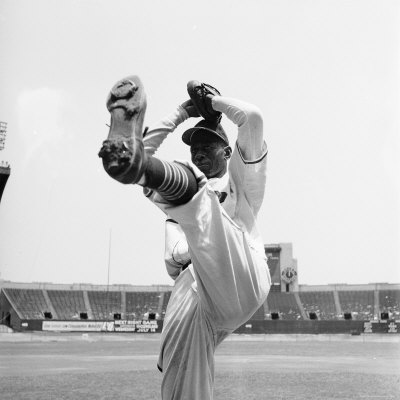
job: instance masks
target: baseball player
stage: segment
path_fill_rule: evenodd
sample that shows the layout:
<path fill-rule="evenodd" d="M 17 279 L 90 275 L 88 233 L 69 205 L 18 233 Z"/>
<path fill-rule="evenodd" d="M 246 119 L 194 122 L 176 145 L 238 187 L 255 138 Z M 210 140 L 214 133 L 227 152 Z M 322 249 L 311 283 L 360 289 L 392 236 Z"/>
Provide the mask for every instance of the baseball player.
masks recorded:
<path fill-rule="evenodd" d="M 146 101 L 142 84 L 136 75 L 118 82 L 111 91 L 107 103 L 111 116 L 110 132 L 100 152 L 106 172 L 121 183 L 136 183 L 144 187 L 144 194 L 166 214 L 165 267 L 175 283 L 165 315 L 158 366 L 163 375 L 161 391 L 163 400 L 207 400 L 213 398 L 214 367 L 214 354 L 217 346 L 232 332 L 251 317 L 266 299 L 270 286 L 270 277 L 263 242 L 256 227 L 256 218 L 263 200 L 266 180 L 266 162 L 267 148 L 263 135 L 263 121 L 259 110 L 251 104 L 223 96 L 212 86 L 195 81 L 188 82 L 189 99 L 179 106 L 174 112 L 143 134 L 142 130 Z M 201 116 L 205 119 L 183 133 L 182 141 L 190 147 L 191 161 L 166 162 L 153 156 L 167 135 L 171 135 L 180 124 L 188 118 Z M 233 150 L 220 123 L 222 114 L 238 126 L 237 139 Z"/>

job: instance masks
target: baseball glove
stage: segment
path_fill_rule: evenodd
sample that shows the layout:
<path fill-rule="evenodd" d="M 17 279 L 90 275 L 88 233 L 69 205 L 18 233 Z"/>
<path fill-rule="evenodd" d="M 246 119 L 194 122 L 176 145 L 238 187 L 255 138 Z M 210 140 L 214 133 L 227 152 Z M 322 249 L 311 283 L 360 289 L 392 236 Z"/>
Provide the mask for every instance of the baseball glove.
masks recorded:
<path fill-rule="evenodd" d="M 216 111 L 212 108 L 212 98 L 217 95 L 222 95 L 219 91 L 211 85 L 194 80 L 190 80 L 187 85 L 187 90 L 193 104 L 198 112 L 205 120 L 212 121 L 216 121 L 221 119 L 222 115 L 220 112 Z"/>

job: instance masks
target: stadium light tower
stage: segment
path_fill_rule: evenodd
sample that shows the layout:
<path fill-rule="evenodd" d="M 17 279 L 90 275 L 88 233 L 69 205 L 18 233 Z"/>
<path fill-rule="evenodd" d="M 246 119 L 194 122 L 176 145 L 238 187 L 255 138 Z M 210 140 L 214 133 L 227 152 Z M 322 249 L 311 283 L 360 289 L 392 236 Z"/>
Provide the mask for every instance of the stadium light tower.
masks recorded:
<path fill-rule="evenodd" d="M 0 150 L 3 150 L 5 146 L 6 133 L 7 129 L 7 124 L 6 122 L 0 121 Z"/>
<path fill-rule="evenodd" d="M 2 196 L 5 186 L 10 175 L 10 167 L 8 163 L 1 160 L 0 165 L 0 202 L 2 197 Z M 7 129 L 7 123 L 2 121 L 0 121 L 0 150 L 3 150 L 5 146 L 5 142 Z"/>

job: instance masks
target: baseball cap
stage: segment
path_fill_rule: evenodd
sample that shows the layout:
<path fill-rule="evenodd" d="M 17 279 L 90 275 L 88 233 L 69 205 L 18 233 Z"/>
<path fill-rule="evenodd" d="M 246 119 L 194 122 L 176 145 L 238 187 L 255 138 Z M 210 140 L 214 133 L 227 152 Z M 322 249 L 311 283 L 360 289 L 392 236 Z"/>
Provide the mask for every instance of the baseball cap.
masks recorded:
<path fill-rule="evenodd" d="M 187 130 L 182 134 L 182 139 L 184 143 L 190 146 L 192 139 L 193 135 L 197 132 L 206 131 L 215 135 L 225 142 L 229 146 L 229 141 L 227 136 L 219 121 L 201 120 L 201 121 L 194 126 L 194 127 Z"/>

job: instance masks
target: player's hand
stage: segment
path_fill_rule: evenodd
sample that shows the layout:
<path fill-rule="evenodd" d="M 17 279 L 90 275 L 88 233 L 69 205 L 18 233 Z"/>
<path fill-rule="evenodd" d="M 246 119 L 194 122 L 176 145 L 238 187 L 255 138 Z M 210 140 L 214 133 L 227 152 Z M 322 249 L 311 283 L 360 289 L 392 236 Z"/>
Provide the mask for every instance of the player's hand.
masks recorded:
<path fill-rule="evenodd" d="M 185 109 L 189 116 L 189 117 L 193 117 L 195 118 L 200 117 L 200 115 L 193 104 L 191 99 L 188 100 L 181 104 L 181 107 Z"/>

